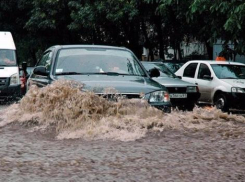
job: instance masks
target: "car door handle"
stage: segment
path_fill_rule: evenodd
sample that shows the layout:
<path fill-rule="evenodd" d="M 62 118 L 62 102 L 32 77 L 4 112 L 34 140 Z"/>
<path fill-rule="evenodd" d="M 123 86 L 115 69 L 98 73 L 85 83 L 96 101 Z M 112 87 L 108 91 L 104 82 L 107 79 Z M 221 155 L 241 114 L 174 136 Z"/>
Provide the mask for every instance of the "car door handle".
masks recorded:
<path fill-rule="evenodd" d="M 198 83 L 194 83 L 197 85 L 198 85 Z"/>

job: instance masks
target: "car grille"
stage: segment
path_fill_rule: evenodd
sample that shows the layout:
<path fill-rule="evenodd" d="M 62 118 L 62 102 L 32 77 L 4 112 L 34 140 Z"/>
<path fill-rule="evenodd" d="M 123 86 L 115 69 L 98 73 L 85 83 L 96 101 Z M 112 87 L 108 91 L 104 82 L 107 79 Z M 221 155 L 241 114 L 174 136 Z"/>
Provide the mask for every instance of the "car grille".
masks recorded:
<path fill-rule="evenodd" d="M 137 99 L 141 98 L 140 95 L 141 94 L 98 94 L 98 95 L 108 99 L 111 100 L 117 100 L 117 98 L 121 98 L 132 99 Z"/>
<path fill-rule="evenodd" d="M 167 87 L 167 88 L 170 94 L 171 93 L 186 93 L 186 87 Z"/>
<path fill-rule="evenodd" d="M 130 99 L 139 98 L 140 98 L 140 95 L 138 94 L 122 94 L 124 98 Z"/>
<path fill-rule="evenodd" d="M 7 85 L 7 78 L 0 78 L 0 86 L 3 86 Z"/>

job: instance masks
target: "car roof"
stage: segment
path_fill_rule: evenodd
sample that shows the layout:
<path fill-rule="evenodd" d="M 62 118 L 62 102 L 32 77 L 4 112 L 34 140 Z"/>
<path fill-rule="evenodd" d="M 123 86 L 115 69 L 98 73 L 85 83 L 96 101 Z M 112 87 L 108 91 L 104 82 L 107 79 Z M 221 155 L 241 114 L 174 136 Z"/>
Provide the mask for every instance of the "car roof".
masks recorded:
<path fill-rule="evenodd" d="M 0 49 L 5 49 L 16 50 L 16 48 L 11 32 L 6 32 L 0 31 L 0 41 L 1 39 L 0 45 Z"/>
<path fill-rule="evenodd" d="M 66 48 L 102 48 L 115 49 L 126 50 L 130 50 L 124 47 L 115 46 L 103 45 L 93 45 L 79 44 L 75 44 L 73 45 L 55 45 L 49 48 L 61 49 Z"/>
<path fill-rule="evenodd" d="M 201 63 L 216 64 L 225 64 L 240 65 L 245 65 L 244 63 L 229 61 L 223 61 L 209 60 L 192 60 L 187 62 L 188 63 L 193 63 L 191 62 L 196 63 Z"/>

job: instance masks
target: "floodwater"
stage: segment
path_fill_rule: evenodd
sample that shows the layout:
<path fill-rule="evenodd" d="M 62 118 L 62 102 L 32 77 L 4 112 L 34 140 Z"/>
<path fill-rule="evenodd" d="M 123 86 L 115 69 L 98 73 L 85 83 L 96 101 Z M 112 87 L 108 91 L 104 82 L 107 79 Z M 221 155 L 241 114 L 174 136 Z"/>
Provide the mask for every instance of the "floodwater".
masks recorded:
<path fill-rule="evenodd" d="M 116 103 L 110 102 L 91 93 L 84 93 L 80 91 L 80 85 L 75 86 L 68 82 L 58 82 L 41 89 L 33 87 L 19 103 L 8 106 L 0 106 L 0 181 L 67 181 L 71 182 L 78 181 L 176 181 L 245 181 L 245 118 L 240 115 L 223 113 L 215 108 L 195 108 L 193 112 L 185 112 L 176 110 L 169 114 L 163 113 L 151 107 L 142 100 L 121 100 Z"/>

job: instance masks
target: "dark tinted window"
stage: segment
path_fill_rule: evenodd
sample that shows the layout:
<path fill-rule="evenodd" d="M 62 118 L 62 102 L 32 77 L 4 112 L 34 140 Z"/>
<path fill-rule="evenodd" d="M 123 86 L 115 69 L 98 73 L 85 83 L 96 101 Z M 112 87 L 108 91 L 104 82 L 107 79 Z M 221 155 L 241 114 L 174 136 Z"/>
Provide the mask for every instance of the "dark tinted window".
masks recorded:
<path fill-rule="evenodd" d="M 189 77 L 194 78 L 196 69 L 197 67 L 197 63 L 192 63 L 188 65 L 185 69 L 183 75 L 183 77 Z"/>
<path fill-rule="evenodd" d="M 203 79 L 204 78 L 204 74 L 205 75 L 211 76 L 211 74 L 210 70 L 207 65 L 202 63 L 199 68 L 198 77 L 199 79 Z"/>

